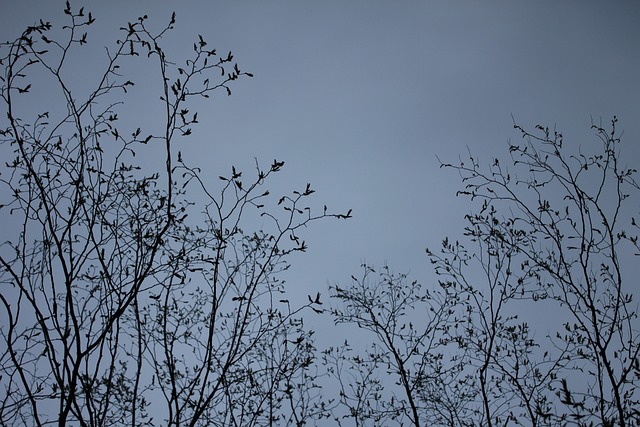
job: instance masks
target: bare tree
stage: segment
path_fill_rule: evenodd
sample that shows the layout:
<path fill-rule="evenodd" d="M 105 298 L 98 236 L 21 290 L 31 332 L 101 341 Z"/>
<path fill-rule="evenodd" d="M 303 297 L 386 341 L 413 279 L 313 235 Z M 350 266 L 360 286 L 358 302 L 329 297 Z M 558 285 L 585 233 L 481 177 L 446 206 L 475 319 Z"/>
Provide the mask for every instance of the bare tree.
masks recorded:
<path fill-rule="evenodd" d="M 516 125 L 524 140 L 523 144 L 510 144 L 511 169 L 496 158 L 488 169 L 481 168 L 474 156 L 463 162 L 443 165 L 459 171 L 465 187 L 460 193 L 480 203 L 478 210 L 466 216 L 469 224 L 465 233 L 475 247 L 444 241 L 441 254 L 429 253 L 438 273 L 467 300 L 468 326 L 458 339 L 462 346 L 471 350 L 470 364 L 476 368 L 481 392 L 482 424 L 502 425 L 508 422 L 536 425 L 635 425 L 639 424 L 640 330 L 637 305 L 633 300 L 635 274 L 633 256 L 640 254 L 637 237 L 638 226 L 631 214 L 637 207 L 639 186 L 634 179 L 636 171 L 624 165 L 615 116 L 609 129 L 593 125 L 601 147 L 585 146 L 571 155 L 564 145 L 562 134 L 539 125 L 533 134 Z M 559 330 L 536 330 L 542 313 L 563 323 Z M 547 340 L 540 339 L 540 333 L 549 335 Z"/>
<path fill-rule="evenodd" d="M 516 125 L 525 143 L 510 144 L 511 166 L 496 158 L 485 170 L 474 155 L 456 164 L 442 164 L 459 172 L 465 188 L 458 194 L 469 197 L 473 205 L 463 236 L 457 240 L 443 239 L 440 251 L 426 251 L 439 279 L 437 288 L 425 291 L 418 283 L 384 269 L 376 280 L 373 269 L 365 265 L 362 278 L 353 277 L 350 286 L 333 286 L 333 296 L 343 304 L 331 310 L 336 323 L 347 323 L 369 332 L 373 344 L 359 352 L 351 341 L 324 351 L 323 357 L 341 392 L 333 414 L 337 422 L 352 422 L 357 426 L 398 424 L 425 425 L 523 425 L 630 426 L 639 424 L 640 334 L 637 305 L 634 301 L 635 257 L 640 255 L 634 211 L 637 207 L 640 188 L 634 178 L 636 171 L 623 164 L 615 116 L 608 130 L 599 125 L 592 126 L 601 146 L 582 147 L 572 155 L 563 145 L 563 135 L 539 125 L 533 134 Z"/>
<path fill-rule="evenodd" d="M 438 254 L 427 251 L 443 284 L 458 294 L 465 315 L 461 317 L 462 327 L 455 330 L 452 338 L 466 354 L 465 372 L 475 377 L 478 391 L 474 425 L 505 425 L 510 423 L 538 425 L 545 424 L 553 397 L 552 385 L 567 353 L 562 351 L 557 359 L 549 359 L 549 351 L 542 352 L 527 321 L 519 318 L 518 310 L 527 311 L 524 302 L 531 299 L 530 293 L 525 293 L 524 282 L 512 274 L 518 259 L 517 250 L 509 249 L 503 242 L 503 237 L 498 237 L 507 227 L 490 213 L 487 221 L 495 231 L 478 239 L 478 224 L 471 225 L 466 231 L 475 245 L 474 250 L 465 248 L 462 244 L 445 239 L 442 243 L 442 252 Z M 505 234 L 514 243 L 520 236 Z"/>
<path fill-rule="evenodd" d="M 347 341 L 341 346 L 324 351 L 324 362 L 329 366 L 330 374 L 338 380 L 340 390 L 338 406 L 346 408 L 346 414 L 336 416 L 337 420 L 352 419 L 356 425 L 387 425 L 392 421 L 414 425 L 469 425 L 471 414 L 467 403 L 475 393 L 462 364 L 465 359 L 449 338 L 460 324 L 457 309 L 460 302 L 458 295 L 445 286 L 435 290 L 424 290 L 420 282 L 408 280 L 406 275 L 392 272 L 385 266 L 376 278 L 374 269 L 364 264 L 364 273 L 360 279 L 353 276 L 350 286 L 332 286 L 333 296 L 342 303 L 331 310 L 336 323 L 348 323 L 368 332 L 373 341 L 365 352 L 355 351 Z"/>
<path fill-rule="evenodd" d="M 105 69 L 92 77 L 93 86 L 89 89 L 74 80 L 79 65 L 70 58 L 88 47 L 87 28 L 95 22 L 92 14 L 65 6 L 69 22 L 60 31 L 42 19 L 14 41 L 0 45 L 2 117 L 0 148 L 2 152 L 0 219 L 6 226 L 0 248 L 0 425 L 302 425 L 311 418 L 325 415 L 316 392 L 312 335 L 299 318 L 302 309 L 320 304 L 319 298 L 302 307 L 292 307 L 285 295 L 281 273 L 289 268 L 288 257 L 307 248 L 300 235 L 304 226 L 326 217 L 347 218 L 349 214 L 312 213 L 305 200 L 314 192 L 308 184 L 299 191 L 273 199 L 265 186 L 272 174 L 279 172 L 285 162 L 275 161 L 265 169 L 256 161 L 255 175 L 248 177 L 234 167 L 215 184 L 206 182 L 197 169 L 188 166 L 174 146 L 175 139 L 189 136 L 199 120 L 191 102 L 222 90 L 230 94 L 233 81 L 252 74 L 241 71 L 230 53 L 221 56 L 200 36 L 193 46 L 191 57 L 179 65 L 169 59 L 161 43 L 175 24 L 175 13 L 165 28 L 153 33 L 144 16 L 122 28 L 120 41 L 106 50 Z M 147 64 L 146 73 L 158 75 L 159 93 L 148 98 L 163 113 L 146 127 L 135 116 L 127 123 L 120 122 L 134 113 L 125 108 L 135 82 L 126 78 L 128 65 L 139 66 Z M 136 154 L 162 156 L 162 163 L 136 163 Z M 37 111 L 53 104 L 55 109 Z"/>

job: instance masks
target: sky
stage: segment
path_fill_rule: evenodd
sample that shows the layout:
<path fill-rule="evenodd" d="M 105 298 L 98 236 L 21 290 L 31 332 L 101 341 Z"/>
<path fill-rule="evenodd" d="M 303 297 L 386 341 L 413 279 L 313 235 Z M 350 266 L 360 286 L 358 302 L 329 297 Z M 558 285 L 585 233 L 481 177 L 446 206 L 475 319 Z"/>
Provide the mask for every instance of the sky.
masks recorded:
<path fill-rule="evenodd" d="M 293 292 L 307 293 L 326 292 L 327 285 L 347 281 L 364 260 L 374 265 L 387 264 L 427 284 L 434 279 L 424 248 L 437 248 L 444 237 L 460 238 L 469 201 L 455 197 L 462 184 L 455 173 L 438 166 L 470 151 L 488 164 L 494 156 L 507 158 L 509 138 L 518 139 L 512 120 L 530 130 L 537 124 L 558 127 L 571 150 L 598 142 L 590 130 L 591 121 L 607 123 L 617 114 L 623 134 L 623 158 L 631 165 L 640 165 L 640 4 L 634 1 L 417 1 L 346 0 L 307 1 L 113 1 L 105 2 L 74 2 L 75 8 L 84 5 L 98 18 L 92 42 L 99 46 L 113 43 L 119 27 L 145 13 L 158 27 L 177 11 L 176 29 L 165 38 L 176 54 L 190 47 L 199 33 L 220 52 L 233 51 L 241 70 L 255 74 L 236 83 L 231 98 L 221 94 L 201 107 L 201 123 L 183 151 L 187 160 L 214 178 L 229 171 L 232 164 L 248 170 L 256 158 L 266 165 L 276 158 L 287 163 L 273 185 L 284 190 L 303 189 L 307 181 L 313 186 L 317 203 L 338 211 L 353 210 L 353 220 L 328 221 L 310 228 L 304 237 L 310 246 L 307 254 L 293 258 L 288 280 Z M 0 40 L 10 40 L 41 17 L 61 23 L 63 1 L 3 1 L 0 19 Z M 134 108 L 147 121 L 154 110 Z"/>

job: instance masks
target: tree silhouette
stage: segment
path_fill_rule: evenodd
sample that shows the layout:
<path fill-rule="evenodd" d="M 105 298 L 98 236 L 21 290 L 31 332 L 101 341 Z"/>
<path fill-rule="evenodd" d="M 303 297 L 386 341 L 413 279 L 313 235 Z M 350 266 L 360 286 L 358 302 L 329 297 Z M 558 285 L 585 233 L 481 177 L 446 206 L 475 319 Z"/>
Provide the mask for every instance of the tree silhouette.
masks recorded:
<path fill-rule="evenodd" d="M 531 133 L 516 125 L 524 140 L 522 144 L 510 144 L 511 167 L 507 169 L 498 158 L 485 170 L 473 156 L 463 162 L 442 165 L 459 171 L 465 186 L 461 194 L 480 204 L 478 210 L 466 216 L 468 223 L 465 234 L 475 249 L 444 240 L 441 254 L 429 253 L 437 272 L 467 300 L 468 325 L 458 340 L 475 355 L 469 363 L 477 369 L 486 425 L 495 425 L 526 420 L 532 425 L 635 425 L 639 422 L 638 402 L 640 335 L 637 304 L 633 300 L 634 255 L 638 256 L 637 225 L 631 213 L 637 206 L 639 186 L 634 178 L 636 170 L 624 165 L 614 116 L 609 129 L 592 125 L 601 147 L 581 147 L 574 155 L 568 152 L 561 133 L 542 126 Z M 545 313 L 563 323 L 561 329 L 536 331 L 530 324 L 540 320 L 539 313 Z M 547 340 L 540 340 L 540 333 L 549 335 Z"/>
<path fill-rule="evenodd" d="M 325 422 L 335 425 L 419 425 L 466 426 L 523 425 L 640 426 L 640 329 L 634 286 L 639 227 L 632 212 L 638 205 L 636 170 L 626 166 L 615 116 L 610 127 L 592 126 L 600 145 L 568 150 L 561 133 L 539 125 L 533 133 L 515 125 L 523 140 L 509 145 L 510 162 L 495 158 L 486 168 L 474 157 L 441 166 L 459 172 L 471 207 L 463 237 L 443 239 L 440 251 L 426 251 L 439 279 L 430 288 L 386 267 L 377 270 L 365 264 L 360 276 L 329 288 L 334 305 L 325 310 L 320 291 L 298 306 L 288 300 L 283 273 L 290 268 L 291 254 L 305 252 L 304 229 L 319 220 L 352 216 L 311 209 L 312 186 L 308 184 L 286 194 L 271 195 L 269 182 L 285 165 L 278 160 L 244 171 L 232 165 L 213 182 L 176 149 L 176 141 L 193 136 L 198 121 L 198 102 L 220 93 L 229 95 L 236 80 L 253 76 L 239 68 L 230 52 L 222 56 L 198 35 L 187 59 L 173 58 L 165 41 L 177 21 L 174 13 L 166 26 L 154 31 L 145 15 L 121 28 L 120 41 L 106 49 L 102 70 L 79 80 L 77 68 L 86 65 L 75 60 L 89 49 L 92 14 L 66 4 L 67 24 L 59 29 L 43 19 L 25 30 L 16 40 L 0 44 L 2 116 L 0 124 L 0 220 L 4 227 L 0 255 L 0 425 L 177 425 L 200 426 L 308 425 Z M 322 315 L 355 334 L 318 353 L 305 313 Z M 153 87 L 155 77 L 157 92 L 143 95 L 149 109 L 157 113 L 148 123 L 128 107 L 141 98 L 136 80 Z"/>
<path fill-rule="evenodd" d="M 635 257 L 640 255 L 637 223 L 632 214 L 637 207 L 640 188 L 634 178 L 637 170 L 624 166 L 615 116 L 609 129 L 596 125 L 592 126 L 601 146 L 588 145 L 573 154 L 564 146 L 562 134 L 539 125 L 533 134 L 515 125 L 525 142 L 510 145 L 510 165 L 496 158 L 485 170 L 474 155 L 456 164 L 441 164 L 460 173 L 464 187 L 458 194 L 470 198 L 472 209 L 466 216 L 467 225 L 460 239 L 443 239 L 440 251 L 426 251 L 438 277 L 438 286 L 428 290 L 385 267 L 377 280 L 371 278 L 375 271 L 367 265 L 362 279 L 353 278 L 350 286 L 334 286 L 332 295 L 341 302 L 331 311 L 336 323 L 350 323 L 369 334 L 373 344 L 363 352 L 350 342 L 326 350 L 323 357 L 341 392 L 333 414 L 338 421 L 351 420 L 357 425 L 433 425 L 630 426 L 639 424 L 640 334 L 637 305 L 634 301 Z"/>
<path fill-rule="evenodd" d="M 357 352 L 347 341 L 341 346 L 330 348 L 323 353 L 324 362 L 328 367 L 330 375 L 338 380 L 340 392 L 335 418 L 339 422 L 343 419 L 352 419 L 356 425 L 386 425 L 392 421 L 414 425 L 468 425 L 473 414 L 469 412 L 468 401 L 476 394 L 470 379 L 464 371 L 464 352 L 459 352 L 450 338 L 460 322 L 456 312 L 460 303 L 459 296 L 447 286 L 434 290 L 425 289 L 416 281 L 409 281 L 406 275 L 394 273 L 386 266 L 378 275 L 372 267 L 364 264 L 362 278 L 353 277 L 349 286 L 332 286 L 333 297 L 342 303 L 331 310 L 336 323 L 351 324 L 368 333 L 373 340 L 365 352 Z M 341 416 L 340 407 L 347 409 Z"/>
<path fill-rule="evenodd" d="M 265 168 L 257 162 L 252 176 L 233 167 L 215 183 L 206 183 L 198 169 L 189 166 L 175 146 L 176 139 L 190 136 L 199 119 L 191 101 L 223 91 L 230 95 L 234 80 L 252 75 L 239 69 L 231 53 L 221 56 L 199 35 L 189 58 L 180 64 L 169 59 L 162 43 L 175 23 L 175 13 L 163 30 L 152 32 L 145 15 L 121 29 L 121 40 L 107 50 L 103 73 L 89 76 L 94 83 L 89 89 L 76 81 L 79 65 L 71 59 L 89 45 L 87 30 L 95 21 L 93 14 L 66 4 L 67 24 L 60 30 L 44 20 L 26 29 L 17 40 L 1 44 L 3 118 L 0 131 L 2 156 L 0 216 L 5 228 L 0 249 L 0 396 L 0 424 L 5 425 L 302 425 L 310 418 L 324 416 L 315 387 L 315 355 L 311 331 L 304 327 L 301 310 L 320 304 L 319 300 L 294 308 L 286 298 L 281 273 L 289 268 L 288 257 L 307 248 L 301 234 L 306 226 L 326 217 L 345 218 L 350 214 L 313 213 L 305 201 L 314 193 L 310 186 L 274 199 L 266 187 L 271 175 L 279 172 L 285 163 L 275 160 Z M 150 106 L 163 113 L 147 125 L 126 108 L 134 82 L 127 74 L 140 74 L 143 66 L 148 76 L 158 75 L 158 93 L 148 97 Z M 256 218 L 265 225 L 255 229 Z"/>

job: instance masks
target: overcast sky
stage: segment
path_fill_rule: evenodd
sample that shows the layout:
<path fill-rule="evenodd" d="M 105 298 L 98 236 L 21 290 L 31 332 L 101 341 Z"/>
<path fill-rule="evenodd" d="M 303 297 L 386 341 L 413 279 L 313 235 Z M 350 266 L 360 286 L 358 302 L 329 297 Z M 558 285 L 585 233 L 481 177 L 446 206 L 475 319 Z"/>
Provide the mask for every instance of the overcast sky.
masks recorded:
<path fill-rule="evenodd" d="M 623 132 L 625 158 L 631 164 L 640 165 L 640 3 L 631 1 L 216 1 L 135 1 L 83 2 L 98 20 L 95 34 L 89 36 L 97 49 L 116 40 L 118 27 L 146 13 L 160 27 L 176 9 L 177 27 L 166 39 L 173 47 L 189 49 L 198 33 L 221 52 L 232 50 L 241 69 L 256 76 L 236 83 L 232 97 L 220 95 L 200 113 L 201 124 L 185 150 L 189 163 L 202 166 L 214 177 L 227 172 L 232 164 L 248 168 L 256 157 L 266 164 L 276 158 L 287 162 L 277 186 L 293 190 L 312 182 L 317 202 L 338 210 L 354 209 L 352 221 L 328 222 L 308 230 L 309 254 L 295 258 L 289 284 L 305 293 L 323 290 L 329 282 L 346 281 L 363 260 L 378 265 L 385 263 L 424 282 L 432 281 L 423 249 L 437 246 L 444 236 L 460 237 L 468 202 L 454 197 L 461 184 L 453 172 L 440 169 L 437 157 L 451 162 L 468 148 L 489 163 L 491 156 L 507 156 L 507 139 L 519 137 L 512 128 L 512 118 L 531 130 L 536 123 L 558 127 L 570 148 L 598 142 L 589 129 L 592 117 L 608 124 L 612 115 L 618 115 Z M 14 39 L 24 27 L 43 17 L 61 24 L 63 1 L 4 1 L 0 18 L 0 40 Z"/>

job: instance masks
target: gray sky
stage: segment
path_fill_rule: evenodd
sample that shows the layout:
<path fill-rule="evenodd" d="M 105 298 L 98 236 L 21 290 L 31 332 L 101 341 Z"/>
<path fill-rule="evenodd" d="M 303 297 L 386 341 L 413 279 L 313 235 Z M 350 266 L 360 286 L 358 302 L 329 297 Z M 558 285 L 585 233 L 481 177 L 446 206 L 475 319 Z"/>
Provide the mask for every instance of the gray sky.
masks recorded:
<path fill-rule="evenodd" d="M 557 125 L 572 148 L 597 142 L 589 129 L 592 117 L 607 124 L 614 113 L 620 118 L 626 160 L 638 166 L 640 159 L 640 4 L 630 1 L 339 1 L 138 1 L 81 2 L 96 15 L 98 32 L 91 36 L 96 48 L 115 41 L 117 28 L 145 13 L 160 27 L 176 9 L 177 26 L 167 39 L 177 48 L 189 49 L 198 33 L 221 52 L 232 50 L 242 70 L 252 72 L 256 77 L 238 82 L 231 97 L 221 95 L 200 109 L 201 124 L 183 151 L 191 164 L 203 166 L 214 178 L 235 166 L 250 168 L 255 156 L 265 164 L 276 158 L 287 162 L 284 170 L 274 184 L 283 190 L 302 188 L 309 181 L 317 191 L 315 200 L 336 210 L 353 209 L 354 218 L 346 222 L 326 222 L 310 229 L 305 238 L 311 247 L 307 255 L 294 258 L 289 284 L 303 295 L 326 289 L 326 284 L 345 280 L 358 269 L 362 259 L 377 265 L 386 263 L 427 283 L 433 278 L 424 253 L 425 246 L 436 248 L 445 234 L 455 238 L 462 234 L 463 216 L 470 209 L 465 200 L 454 197 L 461 184 L 453 172 L 439 169 L 436 157 L 453 161 L 468 148 L 487 162 L 494 156 L 507 156 L 507 139 L 519 137 L 512 128 L 512 118 L 531 130 L 535 124 Z M 61 24 L 63 1 L 4 1 L 0 21 L 0 39 L 9 40 L 41 16 Z M 135 110 L 147 120 L 152 111 Z"/>

